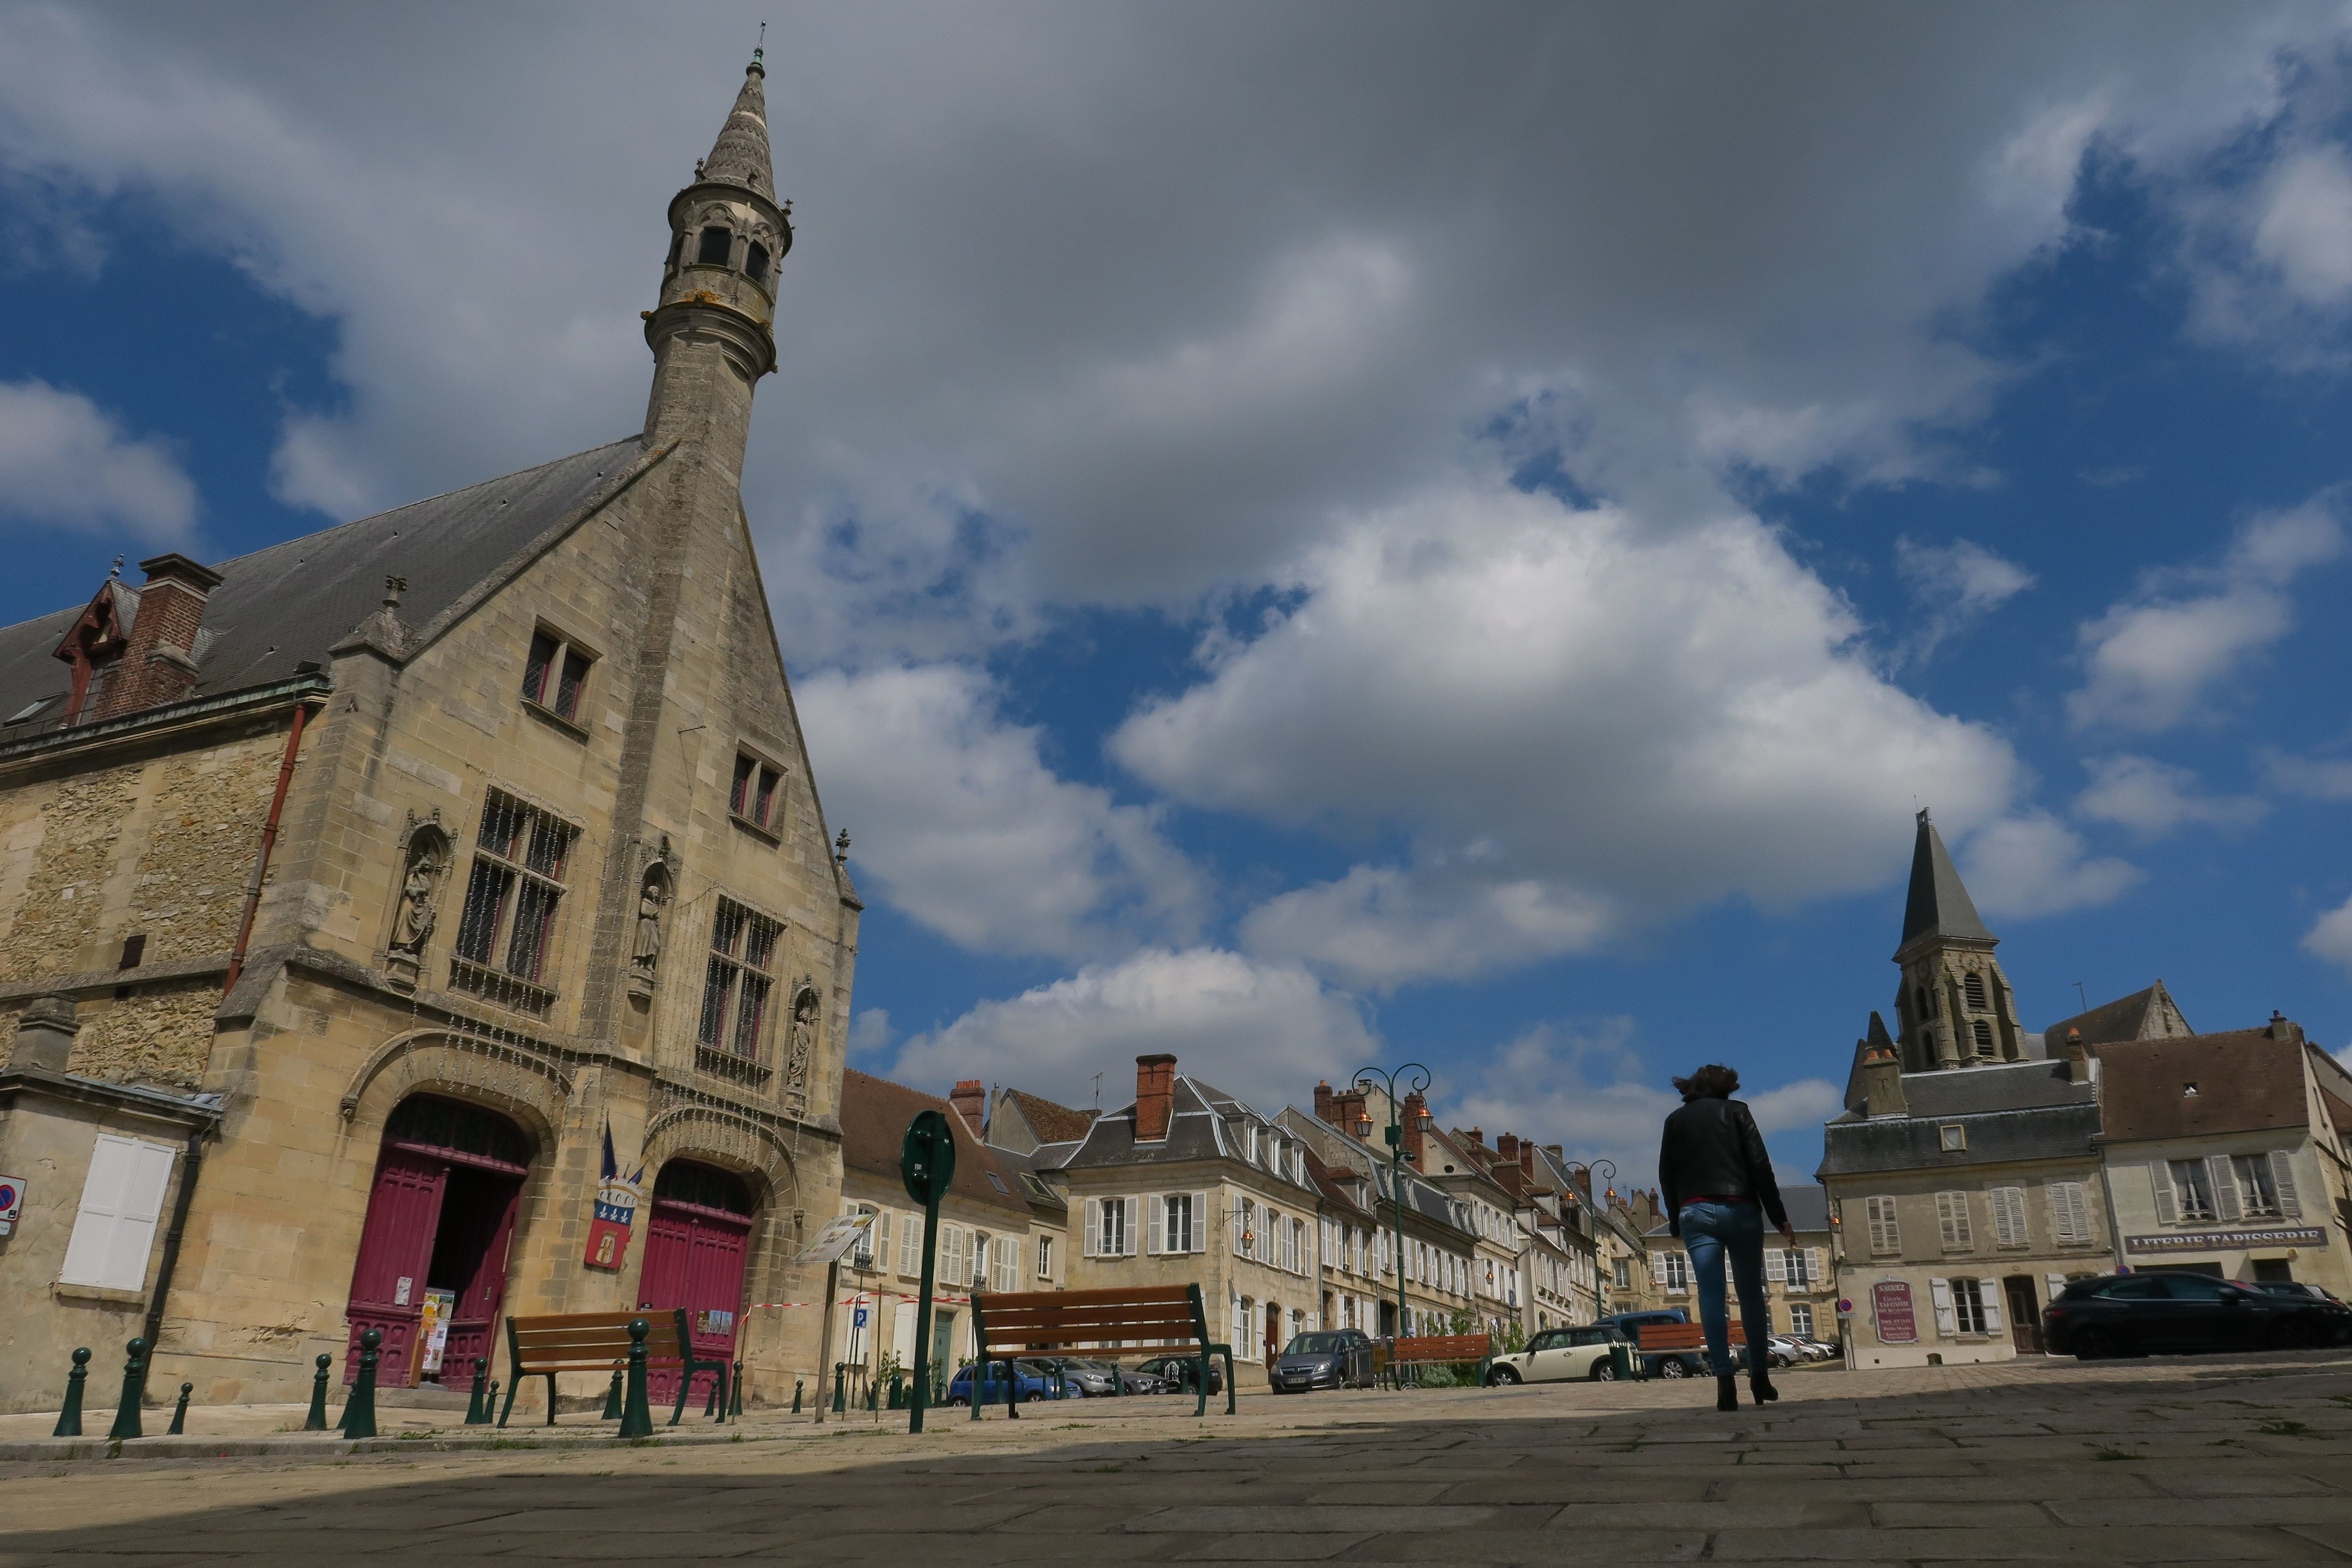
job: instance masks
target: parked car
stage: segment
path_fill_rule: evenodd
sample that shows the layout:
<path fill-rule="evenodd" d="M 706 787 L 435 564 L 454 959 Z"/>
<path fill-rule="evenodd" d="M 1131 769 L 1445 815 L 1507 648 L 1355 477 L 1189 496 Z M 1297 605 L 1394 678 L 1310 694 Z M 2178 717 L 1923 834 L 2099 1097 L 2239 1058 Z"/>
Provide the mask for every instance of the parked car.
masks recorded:
<path fill-rule="evenodd" d="M 1678 1378 L 1706 1375 L 1706 1356 L 1703 1349 L 1687 1352 L 1652 1352 L 1641 1356 L 1646 1376 Z M 1657 1309 L 1616 1314 L 1600 1319 L 1597 1326 L 1615 1329 L 1629 1341 L 1638 1342 L 1637 1328 L 1644 1324 L 1680 1324 L 1692 1321 L 1682 1309 Z"/>
<path fill-rule="evenodd" d="M 2257 1281 L 2252 1288 L 2270 1293 L 2297 1297 L 2308 1297 L 2329 1301 L 2337 1301 L 2341 1300 L 2316 1284 L 2291 1281 Z"/>
<path fill-rule="evenodd" d="M 1611 1327 L 1594 1326 L 1539 1331 L 1522 1351 L 1496 1357 L 1486 1378 L 1490 1386 L 1552 1381 L 1613 1381 L 1617 1375 L 1611 1345 L 1627 1343 L 1625 1335 Z"/>
<path fill-rule="evenodd" d="M 1021 1403 L 1030 1403 L 1044 1399 L 1082 1397 L 1076 1387 L 1066 1385 L 1058 1394 L 1050 1369 L 1032 1360 L 1016 1361 L 1018 1396 Z M 948 1386 L 946 1403 L 950 1405 L 969 1405 L 971 1402 L 975 1363 L 968 1363 L 960 1368 Z M 1005 1401 L 1006 1386 L 1002 1363 L 991 1363 L 982 1404 L 1002 1404 Z"/>
<path fill-rule="evenodd" d="M 1157 1378 L 1164 1393 L 1193 1393 L 1199 1374 L 1198 1358 L 1171 1355 L 1149 1359 L 1138 1363 L 1137 1372 Z M 1208 1392 L 1213 1394 L 1223 1392 L 1223 1370 L 1220 1361 L 1213 1357 L 1210 1359 Z"/>
<path fill-rule="evenodd" d="M 1804 1352 L 1806 1360 L 1825 1361 L 1843 1358 L 1843 1351 L 1840 1345 L 1832 1342 L 1801 1338 L 1795 1342 Z"/>
<path fill-rule="evenodd" d="M 2352 1337 L 2352 1307 L 2305 1294 L 2276 1293 L 2195 1273 L 2141 1272 L 2075 1281 L 2043 1310 L 2045 1342 L 2053 1352 L 2089 1359 L 2163 1352 L 2182 1352 L 2305 1348 L 2342 1343 Z"/>
<path fill-rule="evenodd" d="M 1087 1358 L 1037 1357 L 1034 1363 L 1050 1371 L 1058 1368 L 1071 1385 L 1086 1397 L 1108 1397 L 1113 1394 L 1113 1375 L 1117 1375 L 1120 1395 L 1154 1394 L 1166 1391 L 1160 1379 L 1150 1373 Z"/>
<path fill-rule="evenodd" d="M 1374 1381 L 1373 1342 L 1360 1329 L 1307 1331 L 1296 1335 L 1269 1369 L 1272 1391 L 1277 1394 L 1302 1393 L 1312 1389 L 1371 1385 Z"/>

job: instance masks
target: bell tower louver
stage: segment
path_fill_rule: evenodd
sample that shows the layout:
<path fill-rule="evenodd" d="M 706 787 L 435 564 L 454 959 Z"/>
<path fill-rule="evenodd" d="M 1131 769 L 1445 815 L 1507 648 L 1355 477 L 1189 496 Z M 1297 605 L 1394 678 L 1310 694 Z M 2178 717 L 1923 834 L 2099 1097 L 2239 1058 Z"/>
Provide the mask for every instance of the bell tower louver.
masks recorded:
<path fill-rule="evenodd" d="M 1920 1072 L 2023 1059 L 2024 1043 L 2011 987 L 1994 952 L 2000 940 L 1985 926 L 1927 809 L 1920 809 L 1902 937 L 1893 960 L 1903 970 L 1895 998 L 1903 1071 Z"/>

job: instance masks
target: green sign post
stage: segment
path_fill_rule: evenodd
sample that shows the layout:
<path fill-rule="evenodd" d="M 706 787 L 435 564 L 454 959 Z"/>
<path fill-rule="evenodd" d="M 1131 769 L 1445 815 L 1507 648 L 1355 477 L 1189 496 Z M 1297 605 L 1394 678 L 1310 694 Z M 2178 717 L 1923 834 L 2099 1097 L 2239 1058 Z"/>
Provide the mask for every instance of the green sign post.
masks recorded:
<path fill-rule="evenodd" d="M 904 1138 L 901 1166 L 902 1180 L 908 1197 L 924 1207 L 924 1226 L 919 1305 L 916 1323 L 909 1432 L 921 1433 L 929 1390 L 929 1359 L 940 1205 L 953 1178 L 956 1154 L 951 1129 L 943 1112 L 928 1110 L 915 1115 Z"/>

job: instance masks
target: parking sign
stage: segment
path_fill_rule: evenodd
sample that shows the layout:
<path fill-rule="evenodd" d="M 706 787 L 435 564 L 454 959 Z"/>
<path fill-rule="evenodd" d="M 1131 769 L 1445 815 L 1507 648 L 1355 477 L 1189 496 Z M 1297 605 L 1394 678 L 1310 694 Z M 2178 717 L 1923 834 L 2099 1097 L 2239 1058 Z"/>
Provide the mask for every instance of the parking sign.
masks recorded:
<path fill-rule="evenodd" d="M 0 1237 L 10 1234 L 21 1213 L 26 1184 L 23 1179 L 13 1176 L 0 1175 Z"/>

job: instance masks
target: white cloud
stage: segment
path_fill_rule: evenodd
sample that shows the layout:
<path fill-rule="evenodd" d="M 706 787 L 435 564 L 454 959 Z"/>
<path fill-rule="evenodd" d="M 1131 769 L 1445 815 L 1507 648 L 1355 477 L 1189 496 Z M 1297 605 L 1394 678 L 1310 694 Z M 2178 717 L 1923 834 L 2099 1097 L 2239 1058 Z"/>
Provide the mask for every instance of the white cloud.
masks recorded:
<path fill-rule="evenodd" d="M 1930 658 L 1942 643 L 1970 626 L 2018 594 L 2033 586 L 2037 579 L 2022 567 L 1969 540 L 1956 540 L 1945 546 L 1922 544 L 1905 535 L 1895 542 L 1895 566 L 1918 605 L 1917 628 L 1903 639 L 1911 658 Z"/>
<path fill-rule="evenodd" d="M 847 1043 L 847 1054 L 854 1058 L 867 1057 L 887 1049 L 894 1037 L 887 1011 L 881 1008 L 867 1008 L 856 1012 L 853 1018 Z"/>
<path fill-rule="evenodd" d="M 2252 238 L 2254 254 L 2277 268 L 2287 289 L 2307 301 L 2334 305 L 2352 292 L 2352 175 L 2342 150 L 2333 146 L 2307 148 L 2283 160 L 2265 183 Z"/>
<path fill-rule="evenodd" d="M 2077 629 L 2089 679 L 2067 698 L 2070 717 L 2078 727 L 2105 726 L 2147 731 L 2168 730 L 2207 713 L 2216 692 L 2292 630 L 2294 606 L 2285 588 L 2301 572 L 2340 557 L 2346 542 L 2338 518 L 2339 494 L 2327 490 L 2291 510 L 2259 516 L 2240 530 L 2218 568 L 2151 574 L 2138 593 Z"/>
<path fill-rule="evenodd" d="M 2295 757 L 2272 746 L 2256 753 L 2267 783 L 2283 793 L 2325 800 L 2352 800 L 2352 760 Z"/>
<path fill-rule="evenodd" d="M 2302 940 L 2301 946 L 2308 952 L 2352 972 L 2352 900 L 2322 915 Z M 2352 1046 L 2347 1046 L 2347 1051 L 2352 1051 Z"/>
<path fill-rule="evenodd" d="M 1275 900 L 1245 925 L 1255 950 L 1309 959 L 1369 987 L 1474 973 L 1583 947 L 1625 922 L 1731 895 L 1780 902 L 1877 886 L 1899 869 L 1913 795 L 1931 795 L 1957 824 L 1983 820 L 2005 805 L 2017 769 L 2008 746 L 1986 730 L 1937 713 L 1874 673 L 1850 611 L 1750 516 L 1732 510 L 1684 529 L 1649 530 L 1622 508 L 1586 509 L 1469 476 L 1350 525 L 1301 564 L 1297 601 L 1251 636 L 1212 638 L 1205 681 L 1133 714 L 1110 742 L 1117 760 L 1180 800 L 1340 831 L 1395 830 L 1414 846 L 1405 867 L 1362 866 L 1336 881 Z"/>
<path fill-rule="evenodd" d="M 945 1026 L 909 1038 L 898 1057 L 893 1077 L 918 1085 L 943 1085 L 966 1077 L 1012 1084 L 1078 1106 L 1094 1104 L 1093 1080 L 1101 1073 L 1101 1105 L 1113 1109 L 1133 1099 L 1133 1058 L 1164 1051 L 1179 1057 L 1179 1068 L 1270 1112 L 1305 1099 L 1318 1078 L 1339 1081 L 1378 1055 L 1381 1047 L 1352 1003 L 1297 966 L 1260 963 L 1225 950 L 1143 949 L 1116 963 L 1095 966 L 1007 1000 L 984 1002 Z"/>
<path fill-rule="evenodd" d="M 183 544 L 192 535 L 197 512 L 197 492 L 168 442 L 131 436 L 117 420 L 85 396 L 34 380 L 0 384 L 0 520 L 23 525 L 71 528 L 94 532 L 121 530 L 147 545 Z"/>
<path fill-rule="evenodd" d="M 2032 919 L 2107 903 L 2144 879 L 2145 873 L 2128 862 L 2114 858 L 2089 858 L 2080 837 L 2049 814 L 2036 811 L 2010 816 L 1990 824 L 1971 837 L 1964 853 L 1965 879 L 1978 907 L 1989 916 Z"/>
<path fill-rule="evenodd" d="M 2149 837 L 2164 835 L 2184 825 L 2200 824 L 2225 828 L 2249 826 L 2267 814 L 2268 805 L 2253 795 L 2205 795 L 2195 772 L 2144 756 L 2123 753 L 2084 760 L 2092 782 L 2074 802 L 2074 812 L 2082 817 L 2120 825 Z"/>
<path fill-rule="evenodd" d="M 1003 721 L 987 676 L 965 666 L 938 665 L 853 674 L 823 672 L 796 683 L 796 703 L 835 819 L 854 832 L 856 869 L 904 913 L 961 945 L 986 952 L 1085 957 L 1123 938 L 1192 935 L 1202 913 L 1204 894 L 1195 870 L 1159 834 L 1157 810 L 1117 804 L 1107 790 L 1058 778 L 1040 756 L 1040 731 Z"/>

